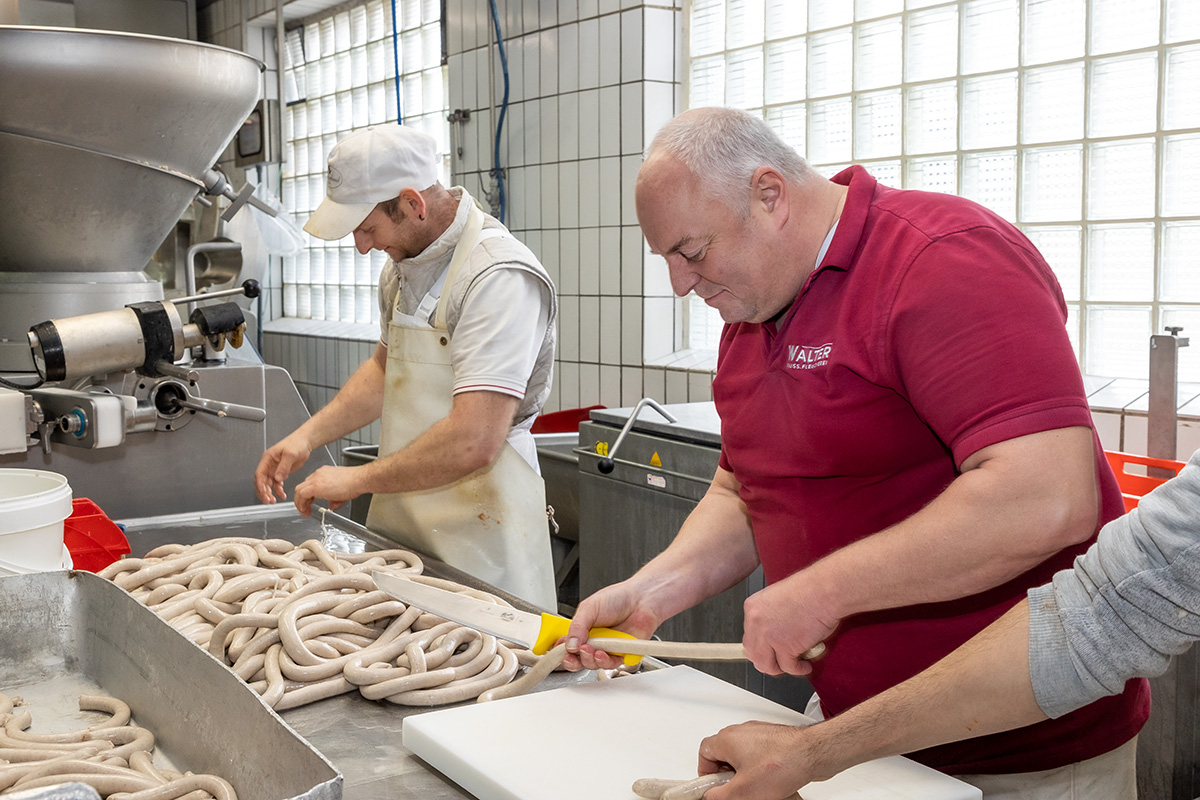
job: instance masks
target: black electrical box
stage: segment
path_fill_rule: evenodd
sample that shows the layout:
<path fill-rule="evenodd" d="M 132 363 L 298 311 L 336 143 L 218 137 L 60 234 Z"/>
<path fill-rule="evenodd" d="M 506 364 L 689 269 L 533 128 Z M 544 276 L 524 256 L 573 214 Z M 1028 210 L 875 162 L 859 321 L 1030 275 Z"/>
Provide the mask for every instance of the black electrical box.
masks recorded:
<path fill-rule="evenodd" d="M 279 105 L 277 100 L 265 100 L 260 100 L 238 131 L 235 138 L 235 162 L 237 166 L 242 167 L 268 163 L 282 163 L 282 149 L 280 143 L 281 120 L 279 118 Z"/>

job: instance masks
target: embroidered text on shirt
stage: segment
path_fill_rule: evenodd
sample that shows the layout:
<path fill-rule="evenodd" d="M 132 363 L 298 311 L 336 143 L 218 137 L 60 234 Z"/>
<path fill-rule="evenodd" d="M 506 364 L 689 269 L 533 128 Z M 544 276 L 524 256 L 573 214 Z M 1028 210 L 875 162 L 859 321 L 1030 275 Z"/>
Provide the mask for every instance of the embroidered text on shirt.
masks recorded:
<path fill-rule="evenodd" d="M 829 356 L 832 350 L 832 343 L 813 346 L 797 345 L 788 345 L 787 368 L 792 369 L 810 369 L 827 365 Z"/>

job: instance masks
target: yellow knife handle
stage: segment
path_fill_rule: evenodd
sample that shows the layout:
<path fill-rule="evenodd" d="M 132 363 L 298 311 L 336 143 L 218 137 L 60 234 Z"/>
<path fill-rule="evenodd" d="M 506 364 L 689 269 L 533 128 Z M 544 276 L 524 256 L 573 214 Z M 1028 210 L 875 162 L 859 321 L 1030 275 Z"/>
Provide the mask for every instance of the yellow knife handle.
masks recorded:
<path fill-rule="evenodd" d="M 567 634 L 571 620 L 557 615 L 542 613 L 542 623 L 538 638 L 531 649 L 534 654 L 542 655 L 552 648 L 558 640 Z M 637 638 L 630 634 L 613 629 L 598 627 L 589 630 L 589 638 L 594 637 Z M 641 660 L 643 656 L 616 653 L 612 655 L 623 655 L 625 666 L 636 666 Z"/>

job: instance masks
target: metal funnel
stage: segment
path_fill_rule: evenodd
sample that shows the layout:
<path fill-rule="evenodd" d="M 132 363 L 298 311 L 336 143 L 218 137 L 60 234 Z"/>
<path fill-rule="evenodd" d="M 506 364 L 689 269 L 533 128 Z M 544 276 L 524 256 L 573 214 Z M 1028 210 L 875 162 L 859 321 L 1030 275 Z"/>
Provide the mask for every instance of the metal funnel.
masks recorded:
<path fill-rule="evenodd" d="M 4 361 L 3 339 L 25 348 L 25 332 L 31 324 L 50 318 L 112 308 L 137 300 L 162 298 L 161 285 L 148 282 L 140 271 L 203 185 L 203 177 L 251 111 L 259 95 L 262 63 L 240 52 L 185 40 L 93 30 L 0 26 L 0 209 L 0 369 L 21 369 Z"/>

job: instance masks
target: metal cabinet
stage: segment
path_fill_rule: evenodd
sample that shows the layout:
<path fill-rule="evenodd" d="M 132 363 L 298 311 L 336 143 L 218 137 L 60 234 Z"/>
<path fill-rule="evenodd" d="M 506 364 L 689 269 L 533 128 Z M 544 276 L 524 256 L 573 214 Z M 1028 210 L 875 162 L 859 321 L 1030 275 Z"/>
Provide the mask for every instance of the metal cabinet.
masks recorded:
<path fill-rule="evenodd" d="M 679 421 L 670 424 L 650 410 L 637 419 L 622 441 L 618 452 L 610 452 L 632 409 L 592 410 L 590 419 L 579 426 L 579 585 L 581 598 L 628 577 L 666 547 L 707 490 L 716 469 L 720 452 L 719 420 L 712 402 L 665 406 Z M 661 639 L 685 641 L 742 641 L 743 600 L 763 586 L 760 570 L 742 583 L 664 622 L 656 634 Z M 746 663 L 681 662 L 800 711 L 813 691 L 807 679 L 765 676 Z M 600 472 L 600 460 L 610 453 L 615 465 L 610 474 Z"/>

